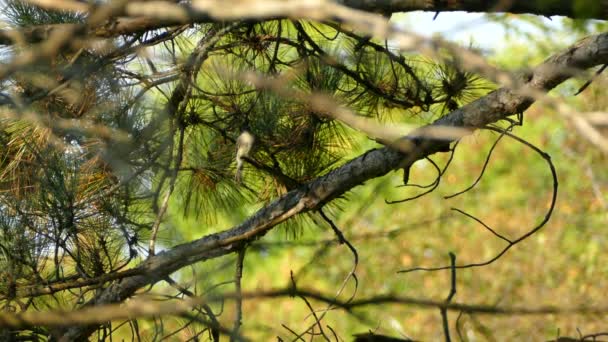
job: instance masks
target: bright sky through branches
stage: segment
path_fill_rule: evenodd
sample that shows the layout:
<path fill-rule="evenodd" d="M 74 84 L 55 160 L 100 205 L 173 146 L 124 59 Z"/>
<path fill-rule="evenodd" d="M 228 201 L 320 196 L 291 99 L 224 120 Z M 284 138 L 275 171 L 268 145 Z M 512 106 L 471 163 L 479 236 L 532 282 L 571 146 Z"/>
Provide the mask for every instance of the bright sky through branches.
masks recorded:
<path fill-rule="evenodd" d="M 501 48 L 499 44 L 504 43 L 507 39 L 507 31 L 504 25 L 489 20 L 485 14 L 479 13 L 451 12 L 439 13 L 438 17 L 434 20 L 435 12 L 424 12 L 418 11 L 405 14 L 399 14 L 393 15 L 392 20 L 404 29 L 413 31 L 419 34 L 430 37 L 435 34 L 440 34 L 446 39 L 468 45 L 470 42 L 474 46 L 486 50 L 490 49 L 493 50 Z M 539 28 L 535 27 L 529 23 L 522 20 L 515 21 L 511 19 L 509 23 L 516 26 L 518 30 L 525 32 L 536 33 L 542 33 Z M 552 19 L 541 17 L 542 22 L 553 29 L 557 29 L 561 28 L 561 17 L 553 17 Z M 512 35 L 512 38 L 523 39 L 521 36 Z"/>

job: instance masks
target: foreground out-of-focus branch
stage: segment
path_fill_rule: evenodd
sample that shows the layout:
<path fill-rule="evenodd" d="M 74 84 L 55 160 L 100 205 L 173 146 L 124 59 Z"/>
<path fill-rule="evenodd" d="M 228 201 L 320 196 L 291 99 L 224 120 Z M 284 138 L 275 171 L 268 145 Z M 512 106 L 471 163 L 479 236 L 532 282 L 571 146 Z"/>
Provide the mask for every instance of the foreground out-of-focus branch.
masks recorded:
<path fill-rule="evenodd" d="M 240 299 L 244 300 L 271 299 L 297 296 L 329 304 L 333 307 L 349 311 L 358 308 L 373 305 L 398 304 L 414 306 L 419 308 L 458 311 L 475 314 L 522 316 L 527 315 L 578 314 L 587 314 L 596 315 L 608 313 L 608 307 L 604 306 L 559 307 L 555 306 L 526 307 L 504 307 L 493 305 L 479 305 L 448 302 L 387 294 L 349 301 L 344 301 L 315 290 L 297 289 L 291 288 L 245 293 L 231 293 L 217 296 L 201 297 L 194 296 L 179 300 L 158 301 L 157 299 L 134 299 L 122 304 L 107 304 L 87 307 L 77 310 L 59 310 L 44 312 L 29 311 L 16 314 L 0 312 L 0 328 L 21 328 L 35 326 L 61 327 L 83 324 L 93 324 L 106 322 L 114 319 L 119 320 L 152 317 L 166 315 L 183 315 L 200 306 L 209 305 L 226 300 Z"/>
<path fill-rule="evenodd" d="M 218 233 L 212 234 L 191 242 L 176 246 L 148 259 L 138 267 L 142 273 L 122 280 L 99 292 L 98 296 L 88 304 L 119 303 L 133 295 L 140 288 L 155 282 L 187 265 L 236 252 L 249 241 L 260 238 L 276 225 L 299 214 L 320 208 L 328 202 L 370 179 L 382 176 L 393 170 L 399 169 L 431 154 L 441 151 L 445 151 L 450 141 L 415 138 L 417 149 L 410 153 L 404 154 L 387 147 L 371 150 L 323 176 L 316 179 L 305 185 L 291 191 L 260 210 L 238 226 Z M 560 53 L 548 59 L 531 71 L 526 87 L 535 91 L 549 90 L 570 77 L 572 68 L 585 69 L 608 62 L 608 33 L 589 37 Z M 522 112 L 534 102 L 531 97 L 516 93 L 507 88 L 501 88 L 435 121 L 432 125 L 458 127 L 479 128 L 506 118 L 513 114 Z M 96 329 L 96 325 L 72 327 L 64 331 L 63 340 L 77 340 L 86 338 Z"/>
<path fill-rule="evenodd" d="M 447 2 L 432 1 L 394 0 L 342 0 L 335 3 L 354 9 L 388 15 L 394 13 L 416 11 L 447 12 L 455 11 L 525 13 L 546 16 L 560 15 L 575 18 L 608 19 L 608 6 L 605 2 L 599 1 L 594 11 L 576 10 L 571 1 L 555 1 L 549 2 L 542 0 L 500 2 L 499 7 L 493 2 L 483 0 Z M 152 4 L 143 2 L 132 2 L 130 6 L 133 15 L 117 18 L 109 25 L 102 25 L 94 29 L 89 33 L 98 38 L 107 38 L 127 34 L 136 34 L 176 25 L 211 22 L 216 20 L 204 13 L 193 13 L 186 4 L 176 5 L 172 2 L 153 2 Z M 33 43 L 42 41 L 47 39 L 49 34 L 60 27 L 73 26 L 72 24 L 57 24 L 31 27 L 20 30 L 0 30 L 0 45 L 11 45 L 18 41 Z M 77 1 L 49 1 L 33 0 L 28 2 L 47 9 L 74 11 L 82 13 L 86 13 L 89 6 Z M 259 1 L 239 2 L 234 5 L 262 8 L 267 8 L 278 1 L 267 0 Z M 293 0 L 289 2 L 279 1 L 294 6 L 300 6 L 304 3 L 320 4 L 322 1 L 311 1 Z M 227 9 L 234 9 L 233 5 L 227 5 L 225 1 L 197 1 L 200 3 L 215 4 Z M 166 18 L 161 19 L 150 16 L 134 16 L 135 13 L 143 14 L 145 9 L 150 14 L 161 12 Z M 172 11 L 155 10 L 153 13 L 150 8 L 165 6 L 169 4 Z M 167 13 L 174 13 L 170 18 Z M 181 8 L 185 11 L 175 10 Z"/>

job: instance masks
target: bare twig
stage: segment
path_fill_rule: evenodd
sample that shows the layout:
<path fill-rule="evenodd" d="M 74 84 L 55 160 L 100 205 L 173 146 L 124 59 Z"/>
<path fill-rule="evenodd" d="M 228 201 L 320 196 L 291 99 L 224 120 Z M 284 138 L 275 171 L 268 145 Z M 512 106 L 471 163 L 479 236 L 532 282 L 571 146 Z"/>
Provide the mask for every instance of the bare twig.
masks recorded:
<path fill-rule="evenodd" d="M 492 130 L 503 134 L 525 145 L 540 155 L 545 160 L 549 167 L 551 172 L 553 183 L 551 200 L 548 209 L 540 223 L 535 226 L 517 239 L 511 240 L 501 236 L 494 230 L 480 220 L 460 210 L 457 211 L 464 214 L 468 217 L 473 218 L 479 223 L 489 230 L 495 235 L 508 242 L 507 246 L 505 247 L 493 257 L 486 261 L 471 263 L 463 265 L 455 266 L 455 268 L 469 268 L 485 266 L 490 264 L 499 259 L 514 246 L 531 236 L 544 227 L 551 217 L 557 200 L 558 181 L 557 174 L 555 167 L 549 155 L 541 150 L 537 147 L 529 142 L 510 133 L 503 129 L 489 126 L 486 129 Z M 417 267 L 399 271 L 401 273 L 407 273 L 417 271 L 435 271 L 451 269 L 451 266 L 444 266 L 431 268 L 423 267 Z"/>
<path fill-rule="evenodd" d="M 241 284 L 243 270 L 243 266 L 245 255 L 246 249 L 244 246 L 237 254 L 236 266 L 235 275 L 235 291 L 237 295 L 235 299 L 235 316 L 233 328 L 233 331 L 230 337 L 230 341 L 238 341 L 237 337 L 239 336 L 239 332 L 242 322 L 242 297 L 239 295 L 242 293 Z"/>
<path fill-rule="evenodd" d="M 149 257 L 155 255 L 155 247 L 158 231 L 164 215 L 168 207 L 170 197 L 174 190 L 179 168 L 183 157 L 183 153 L 184 133 L 185 127 L 180 127 L 178 147 L 175 158 L 175 165 L 171 177 L 169 187 L 164 197 L 161 205 L 157 214 L 156 219 L 152 227 L 152 230 L 149 242 L 149 250 L 148 248 Z"/>
<path fill-rule="evenodd" d="M 314 328 L 315 325 L 318 326 L 320 334 L 324 337 L 327 342 L 329 340 L 323 329 L 321 321 L 323 317 L 319 318 L 316 313 L 314 309 L 310 303 L 305 296 L 297 296 L 304 301 L 314 319 L 315 323 L 307 330 L 303 333 L 297 335 L 296 339 L 301 338 L 303 334 Z M 290 272 L 291 288 L 296 292 L 297 286 L 296 282 L 294 278 L 293 271 Z M 314 329 L 313 332 L 314 334 Z"/>
<path fill-rule="evenodd" d="M 453 297 L 456 293 L 456 267 L 455 269 L 456 263 L 456 257 L 454 253 L 450 252 L 449 253 L 451 265 L 451 272 L 450 291 L 448 296 L 446 300 L 446 304 L 450 304 Z M 447 312 L 447 308 L 443 307 L 444 308 L 440 308 L 440 311 L 442 318 L 443 329 L 446 342 L 451 342 Z"/>
<path fill-rule="evenodd" d="M 444 199 L 449 199 L 460 195 L 469 191 L 475 187 L 479 182 L 483 176 L 487 167 L 488 164 L 491 156 L 495 148 L 504 135 L 502 132 L 500 135 L 494 142 L 490 148 L 481 171 L 479 175 L 473 183 L 469 186 L 463 190 L 462 190 L 450 195 L 444 196 Z M 509 131 L 510 129 L 513 125 L 512 125 L 504 131 Z"/>
<path fill-rule="evenodd" d="M 346 244 L 349 249 L 352 253 L 354 258 L 353 266 L 351 270 L 347 275 L 342 283 L 335 296 L 336 300 L 341 295 L 350 279 L 352 278 L 355 284 L 353 293 L 346 302 L 349 302 L 355 298 L 358 288 L 358 279 L 356 275 L 356 271 L 359 261 L 358 253 L 355 247 L 346 239 L 341 231 L 329 217 L 324 212 L 320 207 L 319 212 L 322 217 L 330 226 L 336 235 L 340 244 Z M 320 316 L 318 316 L 313 312 L 316 324 L 318 325 L 323 336 L 328 340 L 328 338 L 323 331 L 320 322 L 328 312 L 333 308 L 331 304 L 326 308 L 325 308 Z M 315 326 L 313 325 L 304 331 L 304 333 L 297 335 L 300 337 Z M 293 283 L 295 288 L 295 280 Z M 311 306 L 308 307 L 312 310 Z"/>
<path fill-rule="evenodd" d="M 593 78 L 592 78 L 584 83 L 574 95 L 578 95 L 584 91 L 592 82 L 595 79 L 608 67 L 608 64 L 605 64 L 597 70 Z"/>
<path fill-rule="evenodd" d="M 431 159 L 427 157 L 426 159 L 434 166 L 437 171 L 437 176 L 433 182 L 429 185 L 430 187 L 429 189 L 419 194 L 404 199 L 391 201 L 385 200 L 385 204 L 392 204 L 401 203 L 413 200 L 424 196 L 432 192 L 439 186 L 441 179 L 447 170 L 453 159 L 456 148 L 458 144 L 458 140 L 450 150 L 450 156 L 443 169 L 439 169 L 439 166 Z M 429 186 L 420 186 L 407 183 L 401 186 L 408 186 L 419 187 L 424 188 Z M 405 171 L 409 174 L 409 170 Z"/>

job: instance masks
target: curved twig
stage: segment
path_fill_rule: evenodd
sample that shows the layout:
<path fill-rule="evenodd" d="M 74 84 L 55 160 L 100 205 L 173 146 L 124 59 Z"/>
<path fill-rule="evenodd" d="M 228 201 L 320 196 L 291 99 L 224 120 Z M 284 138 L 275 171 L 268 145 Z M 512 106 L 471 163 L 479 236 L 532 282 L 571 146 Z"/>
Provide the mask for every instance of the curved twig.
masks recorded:
<path fill-rule="evenodd" d="M 407 198 L 400 200 L 391 201 L 385 200 L 385 204 L 392 204 L 401 203 L 419 198 L 425 196 L 433 191 L 439 186 L 441 178 L 445 173 L 452 161 L 454 156 L 455 150 L 459 142 L 458 140 L 450 150 L 450 156 L 443 169 L 440 169 L 436 163 L 431 159 L 427 157 L 426 158 L 435 168 L 438 172 L 436 179 L 432 183 L 427 186 L 423 186 L 415 184 L 408 184 L 402 185 L 399 187 L 409 186 L 422 188 L 426 188 L 430 186 L 431 188 L 424 192 L 420 194 Z"/>
<path fill-rule="evenodd" d="M 512 243 L 513 242 L 509 239 L 498 233 L 493 229 L 478 218 L 460 209 L 456 208 L 451 208 L 451 210 L 458 212 L 474 220 L 483 226 L 488 230 L 494 235 L 508 243 Z"/>
<path fill-rule="evenodd" d="M 449 199 L 460 195 L 469 191 L 475 187 L 484 175 L 487 166 L 489 162 L 491 156 L 495 148 L 504 135 L 502 132 L 499 137 L 495 141 L 492 145 L 488 153 L 481 171 L 479 175 L 475 181 L 468 187 L 460 191 L 450 195 L 444 196 L 444 199 Z M 504 132 L 508 131 L 514 126 L 513 122 Z"/>
<path fill-rule="evenodd" d="M 492 130 L 503 134 L 527 146 L 539 154 L 547 163 L 551 171 L 553 182 L 552 194 L 550 206 L 543 219 L 537 226 L 518 238 L 509 242 L 507 246 L 496 255 L 488 260 L 481 262 L 465 264 L 466 265 L 455 266 L 455 268 L 461 269 L 485 266 L 494 262 L 500 258 L 512 248 L 515 245 L 524 240 L 538 231 L 547 223 L 551 216 L 556 204 L 558 187 L 558 181 L 556 169 L 549 155 L 531 143 L 502 129 L 494 127 L 486 127 L 486 129 Z M 398 273 L 407 273 L 417 271 L 437 271 L 451 269 L 451 266 L 443 266 L 439 267 L 433 267 L 429 268 L 425 267 L 417 267 L 398 271 Z M 485 224 L 483 225 L 489 229 Z M 475 219 L 482 224 L 479 220 Z"/>

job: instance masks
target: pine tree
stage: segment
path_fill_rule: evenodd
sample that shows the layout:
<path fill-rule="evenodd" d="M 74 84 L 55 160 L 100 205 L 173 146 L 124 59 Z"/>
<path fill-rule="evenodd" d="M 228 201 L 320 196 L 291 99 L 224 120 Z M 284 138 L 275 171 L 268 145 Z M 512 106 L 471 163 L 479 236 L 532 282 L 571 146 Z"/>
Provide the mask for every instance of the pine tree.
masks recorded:
<path fill-rule="evenodd" d="M 278 17 L 262 20 L 209 21 L 193 18 L 179 25 L 167 18 L 169 24 L 150 27 L 112 35 L 104 33 L 122 25 L 116 18 L 129 13 L 120 2 L 74 3 L 88 7 L 88 12 L 41 7 L 32 2 L 9 0 L 3 10 L 12 30 L 28 33 L 10 44 L 3 54 L 14 62 L 0 66 L 1 83 L 0 154 L 0 301 L 5 311 L 16 312 L 77 309 L 98 302 L 120 302 L 159 280 L 174 286 L 180 295 L 194 295 L 192 289 L 183 288 L 168 276 L 188 264 L 243 250 L 277 224 L 285 240 L 296 240 L 306 229 L 328 229 L 326 213 L 338 211 L 349 202 L 347 188 L 320 198 L 320 202 L 299 211 L 303 214 L 289 221 L 282 206 L 310 195 L 310 184 L 345 167 L 368 134 L 347 125 L 334 114 L 346 109 L 356 117 L 378 123 L 389 122 L 423 126 L 442 119 L 496 89 L 496 83 L 471 71 L 461 56 L 443 51 L 439 60 L 401 51 L 394 43 L 332 20 L 318 21 Z M 206 239 L 218 231 L 206 228 L 200 241 L 181 235 L 166 218 L 170 216 L 195 221 L 202 227 L 211 227 L 219 221 L 246 216 L 253 209 L 266 208 L 235 229 L 244 235 L 221 246 L 226 252 L 214 252 L 216 247 Z M 52 325 L 25 324 L 3 330 L 3 339 L 83 338 L 97 334 L 101 340 L 110 336 L 115 325 L 103 324 L 57 328 Z M 204 304 L 183 317 L 201 330 L 209 327 L 212 339 L 225 332 L 210 308 Z M 244 156 L 241 181 L 235 180 L 237 140 L 244 130 L 256 137 L 250 152 Z M 423 153 L 452 151 L 452 139 L 406 138 Z M 395 169 L 403 169 L 405 184 L 412 160 L 388 165 L 374 177 Z M 55 31 L 31 31 L 45 27 L 74 27 L 67 42 Z M 134 337 L 139 335 L 139 326 L 148 320 L 129 320 Z M 352 188 L 373 176 L 353 174 Z M 248 231 L 248 223 L 266 220 L 257 230 Z M 147 267 L 157 260 L 166 273 Z M 383 144 L 392 145 L 382 137 L 368 136 Z M 160 293 L 169 293 L 168 286 L 156 285 Z M 391 156 L 403 156 L 404 151 L 394 148 Z M 160 334 L 170 334 L 170 330 L 157 326 Z M 225 276 L 232 273 L 223 269 L 216 273 Z M 46 44 L 58 40 L 54 50 Z M 210 282 L 221 279 L 209 274 Z M 31 55 L 31 61 L 16 59 Z"/>

